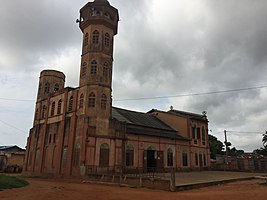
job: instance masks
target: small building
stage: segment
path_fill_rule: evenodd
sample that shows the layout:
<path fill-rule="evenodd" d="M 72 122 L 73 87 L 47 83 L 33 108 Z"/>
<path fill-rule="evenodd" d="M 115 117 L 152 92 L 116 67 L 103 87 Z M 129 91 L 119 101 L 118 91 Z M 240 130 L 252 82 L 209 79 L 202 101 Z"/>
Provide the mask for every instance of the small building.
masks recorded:
<path fill-rule="evenodd" d="M 19 147 L 15 145 L 11 146 L 0 146 L 0 172 L 14 173 L 18 173 L 23 171 L 22 170 L 24 162 L 24 158 L 26 150 Z"/>

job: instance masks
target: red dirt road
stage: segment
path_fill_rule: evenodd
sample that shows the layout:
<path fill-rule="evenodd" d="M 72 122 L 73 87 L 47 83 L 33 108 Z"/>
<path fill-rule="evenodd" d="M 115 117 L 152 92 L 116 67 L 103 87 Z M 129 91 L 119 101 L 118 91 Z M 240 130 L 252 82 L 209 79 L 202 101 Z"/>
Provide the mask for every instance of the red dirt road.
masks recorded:
<path fill-rule="evenodd" d="M 242 181 L 223 185 L 185 191 L 179 192 L 171 192 L 156 190 L 129 188 L 123 187 L 99 185 L 84 183 L 79 183 L 55 180 L 50 180 L 28 179 L 31 185 L 22 188 L 0 191 L 0 200 L 61 200 L 59 199 L 68 200 L 83 200 L 87 199 L 102 200 L 159 200 L 163 199 L 170 200 L 215 200 L 227 200 L 231 199 L 240 200 L 262 200 L 267 198 L 267 186 L 262 184 L 265 181 L 258 180 Z"/>

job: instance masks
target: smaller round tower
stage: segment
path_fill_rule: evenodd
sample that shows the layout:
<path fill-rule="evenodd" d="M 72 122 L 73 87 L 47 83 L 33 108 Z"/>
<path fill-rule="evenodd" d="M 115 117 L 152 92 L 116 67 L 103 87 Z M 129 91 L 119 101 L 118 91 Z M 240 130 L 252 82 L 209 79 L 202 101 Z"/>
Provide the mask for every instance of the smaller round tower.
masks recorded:
<path fill-rule="evenodd" d="M 58 91 L 64 89 L 65 83 L 65 76 L 62 72 L 54 70 L 43 70 L 40 74 L 39 81 L 39 85 L 37 97 L 37 101 L 47 98 L 49 95 L 50 94 Z"/>

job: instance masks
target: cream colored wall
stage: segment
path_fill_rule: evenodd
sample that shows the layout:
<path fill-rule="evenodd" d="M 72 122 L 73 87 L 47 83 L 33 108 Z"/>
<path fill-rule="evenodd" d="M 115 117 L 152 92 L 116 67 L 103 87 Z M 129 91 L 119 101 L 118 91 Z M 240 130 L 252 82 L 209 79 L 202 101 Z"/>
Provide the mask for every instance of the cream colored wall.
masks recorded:
<path fill-rule="evenodd" d="M 179 135 L 181 135 L 185 137 L 190 137 L 190 131 L 188 129 L 187 118 L 183 117 L 176 116 L 166 113 L 160 112 L 156 112 L 155 115 L 160 119 L 170 126 L 171 127 L 179 132 Z"/>

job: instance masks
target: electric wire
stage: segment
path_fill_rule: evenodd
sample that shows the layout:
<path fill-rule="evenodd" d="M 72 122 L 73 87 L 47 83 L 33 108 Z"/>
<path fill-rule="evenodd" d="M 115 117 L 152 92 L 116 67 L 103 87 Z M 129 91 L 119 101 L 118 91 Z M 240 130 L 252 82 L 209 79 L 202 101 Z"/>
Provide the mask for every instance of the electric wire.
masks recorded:
<path fill-rule="evenodd" d="M 22 130 L 18 128 L 17 127 L 10 124 L 0 119 L 0 123 L 1 122 L 6 125 L 21 132 L 25 134 L 25 131 Z"/>
<path fill-rule="evenodd" d="M 133 98 L 117 99 L 112 100 L 114 101 L 132 101 L 143 100 L 160 99 L 173 98 L 186 97 L 195 96 L 208 95 L 219 94 L 235 92 L 240 92 L 244 91 L 260 89 L 267 88 L 267 84 L 266 86 L 259 86 L 243 88 L 234 89 L 224 90 L 214 91 L 208 92 L 192 93 L 186 94 L 168 95 L 164 96 L 146 97 Z M 20 99 L 6 98 L 0 97 L 0 100 L 11 101 L 22 101 L 29 102 L 33 102 L 36 100 L 28 99 Z"/>
<path fill-rule="evenodd" d="M 258 86 L 254 87 L 242 88 L 237 89 L 233 89 L 217 91 L 207 92 L 197 93 L 185 94 L 171 95 L 167 96 L 149 97 L 134 98 L 120 99 L 116 99 L 113 101 L 126 101 L 143 100 L 160 99 L 172 98 L 185 97 L 196 96 L 205 95 L 220 94 L 225 93 L 238 92 L 251 90 L 267 88 L 267 86 Z"/>

